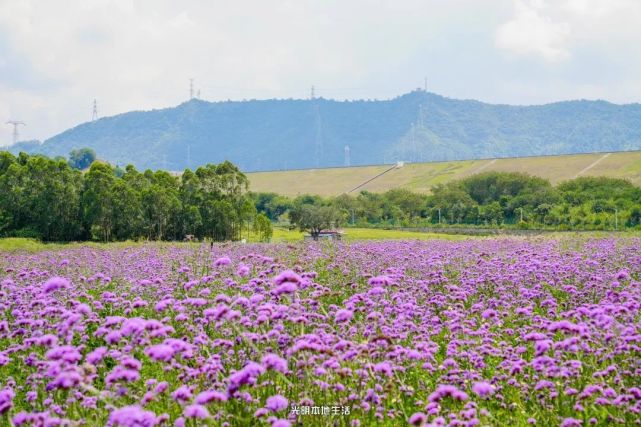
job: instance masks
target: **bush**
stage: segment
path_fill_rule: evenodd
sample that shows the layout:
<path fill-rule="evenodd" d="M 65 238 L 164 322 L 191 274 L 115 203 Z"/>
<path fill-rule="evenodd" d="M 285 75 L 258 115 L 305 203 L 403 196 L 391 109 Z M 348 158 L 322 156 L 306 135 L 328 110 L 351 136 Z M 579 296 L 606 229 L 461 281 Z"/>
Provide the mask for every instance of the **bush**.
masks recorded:
<path fill-rule="evenodd" d="M 38 231 L 34 229 L 29 227 L 27 227 L 17 230 L 15 230 L 12 234 L 14 235 L 11 237 L 23 238 L 39 240 L 42 240 L 42 234 L 38 232 Z"/>

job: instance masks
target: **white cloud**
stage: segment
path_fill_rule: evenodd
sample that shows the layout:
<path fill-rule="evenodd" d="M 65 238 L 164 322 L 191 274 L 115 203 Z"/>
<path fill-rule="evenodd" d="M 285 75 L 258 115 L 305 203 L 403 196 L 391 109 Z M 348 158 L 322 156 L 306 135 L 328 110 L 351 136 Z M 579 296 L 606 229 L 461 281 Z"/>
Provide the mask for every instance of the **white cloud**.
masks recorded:
<path fill-rule="evenodd" d="M 496 42 L 498 47 L 521 55 L 536 55 L 550 62 L 556 62 L 568 59 L 570 55 L 568 43 L 571 35 L 571 25 L 567 22 L 554 22 L 550 16 L 545 14 L 545 3 L 540 0 L 533 0 L 529 1 L 517 0 L 515 6 L 515 14 L 512 19 L 499 27 L 496 33 Z"/>
<path fill-rule="evenodd" d="M 390 98 L 421 85 L 427 75 L 430 90 L 449 96 L 522 104 L 570 98 L 599 97 L 619 102 L 641 101 L 641 0 L 521 0 L 510 4 L 507 0 L 347 0 L 109 0 L 0 0 L 0 145 L 11 140 L 11 128 L 3 123 L 10 118 L 28 122 L 22 137 L 43 139 L 90 119 L 93 99 L 97 97 L 100 116 L 135 110 L 173 106 L 187 99 L 189 77 L 207 100 L 306 97 L 313 83 L 322 96 L 340 98 Z"/>
<path fill-rule="evenodd" d="M 550 64 L 558 64 L 569 61 L 577 51 L 589 51 L 597 55 L 624 55 L 624 46 L 631 47 L 641 42 L 641 33 L 638 29 L 641 18 L 641 1 L 635 0 L 512 0 L 513 10 L 511 16 L 498 27 L 495 33 L 495 43 L 498 48 L 519 56 L 539 58 Z M 635 60 L 639 60 L 638 52 L 634 52 Z"/>

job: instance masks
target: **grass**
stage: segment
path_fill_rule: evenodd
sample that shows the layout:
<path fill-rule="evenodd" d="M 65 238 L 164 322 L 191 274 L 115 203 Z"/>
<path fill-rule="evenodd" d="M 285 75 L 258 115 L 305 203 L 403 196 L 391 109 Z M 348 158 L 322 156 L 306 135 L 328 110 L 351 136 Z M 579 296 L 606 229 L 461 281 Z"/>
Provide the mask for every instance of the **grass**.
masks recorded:
<path fill-rule="evenodd" d="M 58 243 L 46 243 L 30 238 L 0 238 L 0 252 L 24 252 L 33 253 L 45 250 L 49 250 L 78 247 L 83 246 L 87 247 L 104 248 L 109 247 L 113 248 L 122 247 L 126 247 L 134 245 L 141 244 L 140 242 L 129 241 L 105 243 L 95 242 L 80 242 Z"/>
<path fill-rule="evenodd" d="M 5 251 L 7 252 L 18 251 L 35 252 L 44 249 L 46 245 L 34 239 L 22 238 L 4 238 L 0 240 L 0 251 Z"/>
<path fill-rule="evenodd" d="M 370 240 L 432 240 L 436 239 L 445 240 L 463 240 L 473 238 L 475 238 L 471 236 L 434 233 L 428 233 L 393 230 L 362 228 L 350 228 L 345 230 L 345 237 L 347 241 Z"/>
<path fill-rule="evenodd" d="M 345 230 L 345 240 L 350 241 L 373 240 L 431 240 L 435 239 L 448 240 L 462 240 L 471 238 L 471 236 L 428 233 L 412 232 L 393 230 L 358 228 L 350 228 Z M 26 252 L 33 253 L 45 250 L 50 250 L 75 247 L 81 245 L 99 248 L 114 247 L 122 247 L 140 244 L 132 241 L 107 243 L 89 242 L 54 243 L 44 243 L 34 239 L 20 238 L 2 238 L 0 241 L 0 252 Z M 295 242 L 303 240 L 305 233 L 295 230 L 289 230 L 285 228 L 275 227 L 271 242 L 275 243 L 286 242 Z M 253 243 L 258 241 L 257 236 L 250 233 L 248 242 Z M 172 245 L 179 245 L 184 244 L 181 242 L 172 242 Z"/>
<path fill-rule="evenodd" d="M 471 238 L 473 236 L 459 235 L 454 235 L 434 233 L 411 232 L 407 231 L 361 228 L 348 228 L 344 230 L 344 240 L 349 241 L 378 240 L 432 240 L 436 239 L 445 240 L 463 240 Z M 297 230 L 289 230 L 285 228 L 275 227 L 271 242 L 294 242 L 303 240 L 305 234 Z M 249 242 L 256 241 L 250 236 Z"/>
<path fill-rule="evenodd" d="M 344 241 L 389 240 L 443 240 L 456 241 L 482 238 L 484 237 L 459 234 L 432 233 L 366 228 L 345 228 Z M 45 243 L 33 239 L 21 238 L 1 238 L 0 243 L 0 252 L 26 252 L 33 253 L 45 250 L 50 250 L 83 246 L 89 246 L 97 248 L 103 248 L 126 247 L 143 243 L 130 241 L 105 243 L 93 242 Z M 274 227 L 271 243 L 282 243 L 299 242 L 303 240 L 306 233 L 281 227 Z M 563 239 L 570 236 L 588 238 L 608 238 L 616 234 L 606 231 L 596 231 L 584 233 L 568 232 L 559 231 L 541 236 L 537 236 L 533 238 Z M 616 236 L 638 237 L 641 233 L 636 230 L 623 233 L 617 233 Z M 258 242 L 257 236 L 250 233 L 249 238 L 245 237 L 250 244 Z M 198 243 L 169 242 L 173 245 L 193 245 Z M 508 238 L 518 239 L 520 236 L 504 236 Z"/>
<path fill-rule="evenodd" d="M 605 158 L 603 153 L 556 156 L 549 156 L 518 158 L 406 164 L 403 168 L 391 171 L 361 188 L 373 192 L 382 192 L 395 188 L 406 188 L 413 191 L 428 194 L 432 186 L 487 171 L 522 172 L 546 178 L 554 184 L 565 180 L 572 179 L 584 171 L 582 175 L 603 176 L 628 179 L 636 185 L 641 185 L 641 151 L 613 153 Z M 317 194 L 323 196 L 334 196 L 347 192 L 390 167 L 389 165 L 356 167 L 247 173 L 251 190 L 258 192 L 272 192 L 289 196 L 304 194 Z"/>

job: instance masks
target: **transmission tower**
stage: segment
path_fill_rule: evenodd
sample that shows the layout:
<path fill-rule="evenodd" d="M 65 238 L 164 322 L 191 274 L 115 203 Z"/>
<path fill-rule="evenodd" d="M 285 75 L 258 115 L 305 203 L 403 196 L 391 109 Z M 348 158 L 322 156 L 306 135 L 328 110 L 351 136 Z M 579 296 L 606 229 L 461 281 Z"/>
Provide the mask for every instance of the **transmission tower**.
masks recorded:
<path fill-rule="evenodd" d="M 315 123 L 315 159 L 316 167 L 320 166 L 323 155 L 323 149 L 322 126 L 322 122 L 318 103 L 314 101 Z"/>
<path fill-rule="evenodd" d="M 313 84 L 311 87 L 310 95 L 310 99 L 313 100 L 315 99 L 315 88 Z"/>
<path fill-rule="evenodd" d="M 190 100 L 194 98 L 194 79 L 192 78 L 190 78 L 190 94 L 189 98 Z"/>
<path fill-rule="evenodd" d="M 98 118 L 97 100 L 95 98 L 93 102 L 92 120 L 92 121 L 96 121 Z"/>
<path fill-rule="evenodd" d="M 19 121 L 10 120 L 5 123 L 13 125 L 13 144 L 17 143 L 19 139 L 19 128 L 18 130 L 19 125 L 27 126 L 24 122 L 20 121 Z"/>
<path fill-rule="evenodd" d="M 416 127 L 414 123 L 412 123 L 411 126 L 411 136 L 410 134 L 411 142 L 411 156 L 410 158 L 412 162 L 416 161 L 417 154 L 416 133 Z"/>
<path fill-rule="evenodd" d="M 419 106 L 418 123 L 418 127 L 423 130 L 426 126 L 426 122 L 425 124 L 426 118 L 426 112 L 421 103 Z"/>
<path fill-rule="evenodd" d="M 344 148 L 344 153 L 345 157 L 344 162 L 344 166 L 348 167 L 351 165 L 350 154 L 350 148 L 347 144 Z"/>

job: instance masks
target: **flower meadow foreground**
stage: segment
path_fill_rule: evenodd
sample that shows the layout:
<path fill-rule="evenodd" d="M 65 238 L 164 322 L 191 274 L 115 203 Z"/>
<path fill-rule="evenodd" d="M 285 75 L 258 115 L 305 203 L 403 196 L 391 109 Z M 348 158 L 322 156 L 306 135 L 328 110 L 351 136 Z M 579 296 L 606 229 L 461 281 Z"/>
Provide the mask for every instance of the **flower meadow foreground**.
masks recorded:
<path fill-rule="evenodd" d="M 322 425 L 552 426 L 631 425 L 641 424 L 641 240 L 635 239 L 532 241 L 498 239 L 457 242 L 376 242 L 347 244 L 206 246 L 156 244 L 101 248 L 84 247 L 29 254 L 3 254 L 0 264 L 0 425 L 29 426 L 85 425 L 130 426 L 263 425 L 267 426 Z"/>

